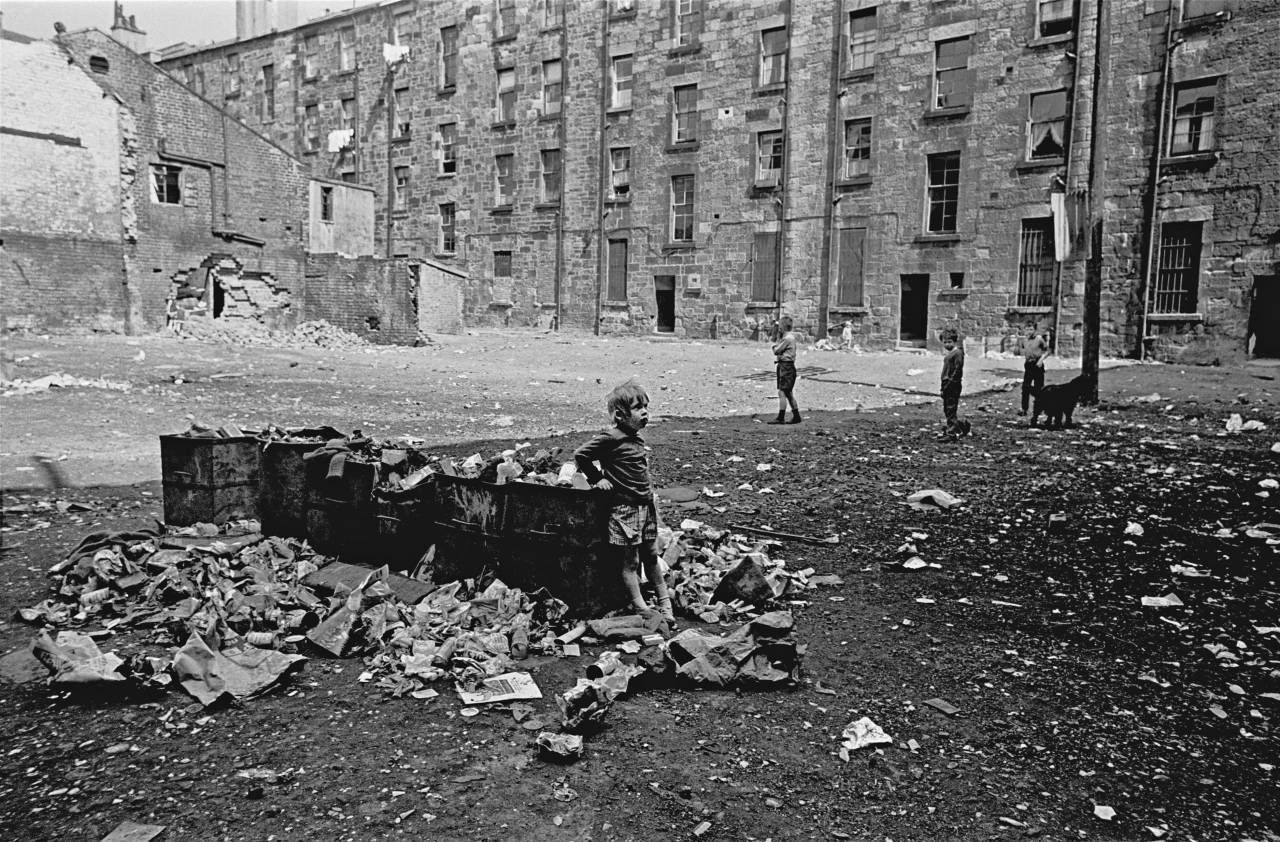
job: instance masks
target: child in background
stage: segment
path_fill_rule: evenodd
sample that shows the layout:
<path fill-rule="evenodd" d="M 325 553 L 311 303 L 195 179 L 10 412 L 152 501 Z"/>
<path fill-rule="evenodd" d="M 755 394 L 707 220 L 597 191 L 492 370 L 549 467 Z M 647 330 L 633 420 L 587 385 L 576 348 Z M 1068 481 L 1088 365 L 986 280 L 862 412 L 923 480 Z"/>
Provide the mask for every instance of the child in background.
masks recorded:
<path fill-rule="evenodd" d="M 792 331 L 793 323 L 790 316 L 783 316 L 779 322 L 781 337 L 773 344 L 772 349 L 775 355 L 777 371 L 776 378 L 779 400 L 779 406 L 777 418 L 767 423 L 774 424 L 792 423 L 797 425 L 802 419 L 793 392 L 797 376 L 795 364 L 797 348 L 797 339 Z M 789 403 L 793 415 L 790 421 L 786 421 L 786 410 Z"/>
<path fill-rule="evenodd" d="M 613 493 L 614 500 L 609 522 L 608 540 L 619 556 L 622 579 L 633 607 L 643 613 L 651 610 L 641 593 L 639 573 L 641 565 L 654 589 L 660 612 L 666 620 L 673 620 L 672 603 L 658 562 L 657 541 L 658 517 L 648 464 L 648 450 L 639 432 L 647 425 L 649 400 L 646 391 L 637 383 L 629 381 L 614 388 L 605 401 L 615 427 L 596 436 L 575 451 L 574 457 L 579 469 L 595 489 Z"/>
<path fill-rule="evenodd" d="M 841 337 L 841 350 L 851 350 L 853 346 L 853 332 L 851 320 L 845 320 L 843 323 Z"/>
<path fill-rule="evenodd" d="M 1045 370 L 1045 359 L 1050 351 L 1047 337 L 1041 333 L 1034 322 L 1028 326 L 1028 333 L 1022 344 L 1022 353 L 1024 357 L 1024 374 L 1021 393 L 1021 409 L 1018 413 L 1019 416 L 1026 416 L 1031 398 L 1035 397 L 1044 386 Z"/>
<path fill-rule="evenodd" d="M 958 333 L 953 327 L 943 331 L 941 338 L 945 350 L 941 378 L 941 394 L 946 425 L 945 436 L 956 436 L 964 433 L 966 424 L 959 421 L 957 417 L 959 400 L 962 389 L 964 358 L 963 348 L 959 344 Z"/>

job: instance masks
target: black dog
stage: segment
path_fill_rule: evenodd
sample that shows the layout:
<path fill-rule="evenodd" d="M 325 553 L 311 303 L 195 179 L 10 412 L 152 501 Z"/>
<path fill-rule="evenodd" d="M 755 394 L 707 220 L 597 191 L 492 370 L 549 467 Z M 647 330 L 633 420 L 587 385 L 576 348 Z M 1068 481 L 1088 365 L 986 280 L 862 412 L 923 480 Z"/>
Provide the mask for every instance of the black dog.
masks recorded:
<path fill-rule="evenodd" d="M 1073 426 L 1072 415 L 1086 387 L 1087 378 L 1081 375 L 1063 384 L 1045 385 L 1035 394 L 1030 426 L 1036 426 L 1039 415 L 1043 412 L 1046 418 L 1045 427 L 1049 429 Z"/>

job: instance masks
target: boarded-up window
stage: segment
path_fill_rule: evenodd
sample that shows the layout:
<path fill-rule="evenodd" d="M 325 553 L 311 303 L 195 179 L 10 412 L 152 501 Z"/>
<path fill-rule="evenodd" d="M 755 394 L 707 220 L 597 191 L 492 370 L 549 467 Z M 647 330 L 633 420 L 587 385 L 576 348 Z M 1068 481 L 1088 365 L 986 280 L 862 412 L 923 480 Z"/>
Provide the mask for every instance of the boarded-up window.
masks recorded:
<path fill-rule="evenodd" d="M 608 243 L 608 274 L 607 299 L 611 301 L 627 301 L 627 275 L 628 243 L 627 239 L 610 239 Z"/>
<path fill-rule="evenodd" d="M 969 36 L 937 41 L 935 47 L 934 107 L 940 109 L 946 108 L 967 107 L 972 104 L 973 82 L 973 72 L 967 67 L 971 51 L 971 40 Z"/>
<path fill-rule="evenodd" d="M 863 280 L 864 252 L 866 228 L 841 228 L 839 236 L 838 276 L 836 305 L 858 307 L 863 306 Z"/>
<path fill-rule="evenodd" d="M 754 236 L 752 264 L 752 289 L 751 300 L 761 302 L 775 302 L 777 298 L 777 265 L 779 232 L 756 232 Z"/>

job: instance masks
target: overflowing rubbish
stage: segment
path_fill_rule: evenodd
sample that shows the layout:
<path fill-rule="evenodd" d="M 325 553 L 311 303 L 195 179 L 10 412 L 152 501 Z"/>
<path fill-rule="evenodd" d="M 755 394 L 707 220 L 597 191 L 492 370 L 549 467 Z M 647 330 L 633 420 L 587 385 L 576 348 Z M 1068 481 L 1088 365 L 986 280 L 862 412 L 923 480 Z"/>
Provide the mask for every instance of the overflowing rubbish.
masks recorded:
<path fill-rule="evenodd" d="M 878 744 L 892 744 L 893 740 L 883 729 L 868 717 L 865 716 L 848 724 L 841 735 L 843 740 L 839 750 L 839 756 L 843 761 L 848 762 L 850 756 L 850 752 Z"/>

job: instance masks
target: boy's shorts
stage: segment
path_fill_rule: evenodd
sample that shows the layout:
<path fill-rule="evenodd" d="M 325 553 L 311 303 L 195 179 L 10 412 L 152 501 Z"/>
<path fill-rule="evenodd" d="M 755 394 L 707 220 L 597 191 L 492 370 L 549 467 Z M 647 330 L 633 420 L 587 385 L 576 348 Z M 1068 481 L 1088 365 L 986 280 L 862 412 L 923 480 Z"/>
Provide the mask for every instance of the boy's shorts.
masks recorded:
<path fill-rule="evenodd" d="M 645 504 L 617 503 L 612 508 L 609 521 L 608 534 L 609 544 L 616 546 L 642 546 L 656 541 L 658 520 L 655 502 L 651 499 Z"/>
<path fill-rule="evenodd" d="M 794 362 L 780 362 L 777 362 L 777 389 L 784 392 L 792 390 L 795 386 L 797 375 L 796 367 Z"/>

